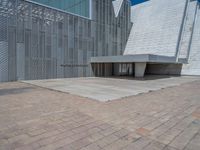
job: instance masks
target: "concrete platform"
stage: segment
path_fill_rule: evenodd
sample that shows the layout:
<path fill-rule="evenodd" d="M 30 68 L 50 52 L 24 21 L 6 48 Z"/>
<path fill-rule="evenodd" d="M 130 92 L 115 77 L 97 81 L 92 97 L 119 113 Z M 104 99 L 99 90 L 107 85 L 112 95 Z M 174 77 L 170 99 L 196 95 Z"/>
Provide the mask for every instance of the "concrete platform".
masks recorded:
<path fill-rule="evenodd" d="M 23 81 L 23 82 L 31 84 L 50 89 L 54 90 L 68 93 L 88 98 L 93 99 L 104 102 L 111 100 L 121 99 L 122 98 L 140 94 L 143 93 L 147 93 L 151 91 L 155 91 L 164 88 L 175 86 L 200 79 L 199 77 L 192 77 L 186 76 L 180 77 L 158 76 L 148 76 L 142 80 L 138 80 L 134 78 L 118 79 L 120 78 L 77 78 L 57 79 L 45 80 Z"/>

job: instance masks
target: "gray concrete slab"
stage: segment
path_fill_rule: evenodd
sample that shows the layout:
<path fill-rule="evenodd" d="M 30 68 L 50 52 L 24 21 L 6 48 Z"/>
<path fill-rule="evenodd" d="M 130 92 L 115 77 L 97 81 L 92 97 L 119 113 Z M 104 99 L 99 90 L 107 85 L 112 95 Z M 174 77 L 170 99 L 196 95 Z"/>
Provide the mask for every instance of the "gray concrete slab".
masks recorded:
<path fill-rule="evenodd" d="M 75 78 L 57 79 L 43 80 L 23 81 L 23 82 L 31 84 L 50 89 L 54 90 L 68 93 L 97 100 L 104 102 L 106 101 L 119 99 L 122 98 L 149 92 L 158 90 L 169 87 L 176 86 L 189 82 L 195 81 L 200 79 L 200 77 L 184 76 L 180 77 L 158 76 L 148 76 L 142 80 L 138 80 L 134 78 L 124 78 L 126 79 L 118 78 L 98 78 L 94 77 L 86 78 Z"/>
<path fill-rule="evenodd" d="M 159 55 L 147 54 L 136 54 L 134 55 L 127 55 L 111 56 L 105 56 L 91 57 L 91 58 L 90 62 L 93 63 L 132 63 L 139 62 L 156 63 L 170 63 L 177 64 L 181 63 L 176 61 L 176 57 L 172 56 L 174 57 L 166 56 Z"/>

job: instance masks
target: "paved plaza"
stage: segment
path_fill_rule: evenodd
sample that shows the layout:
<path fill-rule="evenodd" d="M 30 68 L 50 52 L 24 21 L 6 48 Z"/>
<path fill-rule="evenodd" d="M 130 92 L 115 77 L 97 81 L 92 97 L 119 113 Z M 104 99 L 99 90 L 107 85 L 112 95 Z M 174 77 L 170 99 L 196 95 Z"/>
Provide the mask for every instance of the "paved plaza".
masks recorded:
<path fill-rule="evenodd" d="M 151 80 L 128 80 L 120 79 L 116 84 L 125 87 L 125 82 L 146 84 L 148 89 L 149 84 L 146 82 L 152 82 L 152 88 L 157 88 L 158 82 L 162 81 L 168 84 L 174 83 L 173 86 L 162 86 L 161 88 L 131 96 L 127 96 L 123 98 L 112 101 L 103 102 L 84 97 L 79 95 L 62 92 L 25 83 L 20 82 L 4 83 L 0 83 L 0 150 L 92 150 L 200 150 L 200 78 L 196 77 L 175 77 L 173 78 L 167 78 Z M 116 79 L 100 79 L 94 81 L 103 81 L 102 85 L 98 83 L 101 87 L 106 82 L 116 81 Z M 79 79 L 85 86 L 87 89 L 87 79 Z M 117 91 L 114 85 L 109 92 L 113 90 Z M 76 81 L 73 86 L 77 86 Z M 83 86 L 80 90 L 85 90 Z"/>
<path fill-rule="evenodd" d="M 169 87 L 177 86 L 188 82 L 194 81 L 199 79 L 198 77 L 184 76 L 181 77 L 177 76 L 178 77 L 170 76 L 145 76 L 147 77 L 141 79 L 139 78 L 137 79 L 132 77 L 128 77 L 104 78 L 88 77 L 90 78 L 71 78 L 59 79 L 41 80 L 23 81 L 23 82 L 31 84 L 49 89 L 67 93 L 84 97 L 88 98 L 105 102 L 105 101 L 121 99 L 122 98 L 127 97 L 158 90 Z"/>

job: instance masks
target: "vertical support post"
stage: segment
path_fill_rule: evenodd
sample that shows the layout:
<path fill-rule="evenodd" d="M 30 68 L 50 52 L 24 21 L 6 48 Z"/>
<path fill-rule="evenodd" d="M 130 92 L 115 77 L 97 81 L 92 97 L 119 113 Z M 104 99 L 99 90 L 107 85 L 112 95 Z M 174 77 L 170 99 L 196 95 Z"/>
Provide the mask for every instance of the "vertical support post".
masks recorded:
<path fill-rule="evenodd" d="M 135 63 L 135 77 L 140 77 L 138 78 L 144 77 L 144 75 L 146 67 L 146 63 L 144 62 L 137 62 L 139 63 Z"/>

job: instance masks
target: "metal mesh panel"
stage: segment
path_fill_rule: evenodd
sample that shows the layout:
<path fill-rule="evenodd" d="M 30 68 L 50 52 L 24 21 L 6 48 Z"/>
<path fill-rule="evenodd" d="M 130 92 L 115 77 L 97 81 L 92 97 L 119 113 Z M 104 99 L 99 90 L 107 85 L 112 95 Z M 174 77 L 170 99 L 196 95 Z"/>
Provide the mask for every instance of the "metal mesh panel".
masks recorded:
<path fill-rule="evenodd" d="M 0 41 L 6 41 L 7 39 L 7 18 L 4 16 L 0 16 L 0 34 L 1 32 L 0 37 Z"/>
<path fill-rule="evenodd" d="M 66 77 L 75 77 L 92 76 L 93 72 L 89 63 L 90 57 L 94 56 L 115 55 L 120 55 L 124 49 L 128 36 L 131 25 L 129 13 L 127 17 L 124 13 L 130 10 L 130 5 L 127 0 L 125 1 L 117 19 L 115 17 L 112 4 L 112 1 L 108 0 L 101 1 L 97 0 L 93 0 L 92 6 L 93 16 L 92 20 L 76 16 L 56 10 L 25 1 L 21 0 L 1 0 L 0 3 L 0 49 L 0 59 L 1 63 L 0 69 L 3 74 L 1 74 L 0 81 L 5 80 L 27 79 L 25 80 L 36 79 L 61 78 Z M 19 67 L 21 63 L 23 67 Z"/>
<path fill-rule="evenodd" d="M 17 68 L 16 63 L 17 65 L 16 60 L 16 31 L 14 27 L 9 27 L 8 30 L 8 77 L 9 81 L 15 81 L 17 76 L 16 75 L 17 71 L 16 73 Z"/>
<path fill-rule="evenodd" d="M 3 82 L 8 81 L 8 46 L 7 42 L 1 41 L 0 42 L 0 82 Z"/>
<path fill-rule="evenodd" d="M 17 43 L 17 79 L 20 80 L 24 80 L 25 78 L 25 71 L 24 73 L 25 69 L 25 58 L 24 60 L 25 56 L 25 47 L 23 43 Z"/>

